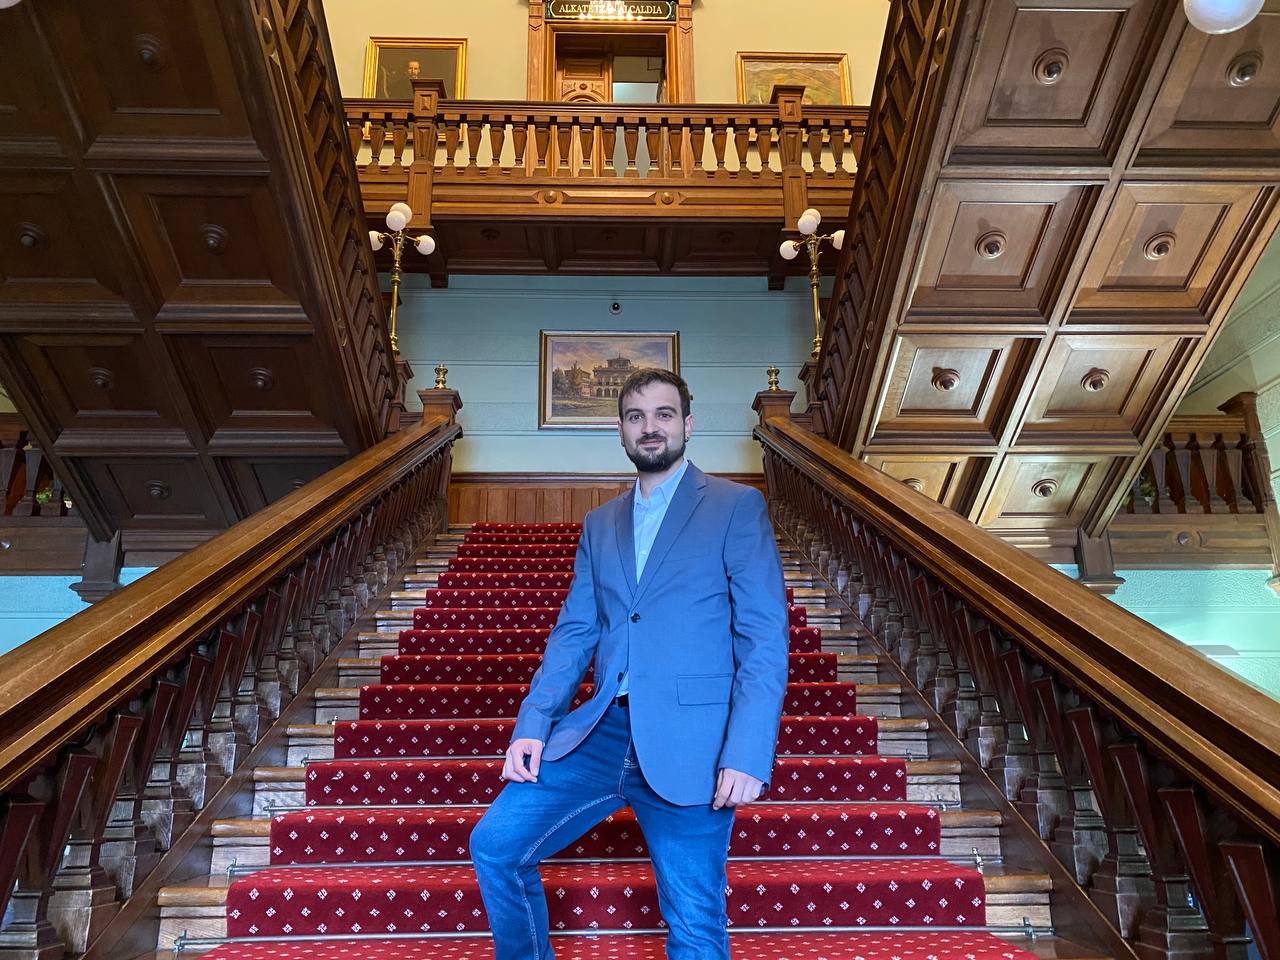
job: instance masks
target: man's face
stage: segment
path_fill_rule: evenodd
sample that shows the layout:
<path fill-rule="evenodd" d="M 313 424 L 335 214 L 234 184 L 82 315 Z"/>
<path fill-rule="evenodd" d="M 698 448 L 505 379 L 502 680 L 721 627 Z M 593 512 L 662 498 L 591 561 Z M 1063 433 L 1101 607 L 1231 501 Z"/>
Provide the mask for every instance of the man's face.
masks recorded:
<path fill-rule="evenodd" d="M 670 384 L 657 382 L 629 394 L 623 399 L 623 413 L 619 428 L 622 444 L 629 458 L 640 472 L 661 473 L 678 461 L 683 454 L 693 426 L 693 417 L 682 418 L 680 397 L 676 388 Z"/>

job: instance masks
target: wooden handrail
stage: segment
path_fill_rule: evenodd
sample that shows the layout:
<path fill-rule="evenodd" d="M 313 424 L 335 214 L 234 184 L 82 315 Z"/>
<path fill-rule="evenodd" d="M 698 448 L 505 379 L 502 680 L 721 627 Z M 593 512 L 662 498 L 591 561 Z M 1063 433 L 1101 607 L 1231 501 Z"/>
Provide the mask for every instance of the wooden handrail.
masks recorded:
<path fill-rule="evenodd" d="M 135 684 L 146 682 L 194 637 L 216 627 L 337 528 L 402 480 L 406 474 L 461 435 L 461 428 L 448 418 L 437 417 L 368 450 L 138 581 L 0 657 L 0 792 L 7 789 L 60 748 L 67 739 L 112 706 L 129 697 Z"/>
<path fill-rule="evenodd" d="M 246 755 L 346 631 L 426 537 L 446 526 L 452 444 L 462 433 L 453 415 L 461 404 L 452 390 L 423 391 L 424 422 L 387 439 L 158 570 L 0 658 L 0 917 L 10 907 L 4 942 L 44 947 L 54 932 L 76 953 L 84 952 L 89 929 L 73 892 L 101 888 L 105 872 L 125 899 L 145 875 L 152 845 L 165 849 Z"/>
<path fill-rule="evenodd" d="M 923 495 L 784 418 L 775 418 L 756 428 L 755 437 L 771 454 L 805 474 L 829 498 L 856 514 L 967 603 L 1160 753 L 1161 757 L 1215 795 L 1272 842 L 1280 842 L 1280 705 L 1271 697 L 1221 669 L 1189 647 Z"/>
<path fill-rule="evenodd" d="M 1280 955 L 1273 913 L 1280 865 L 1280 703 L 1226 672 L 1190 648 L 791 420 L 789 391 L 759 393 L 756 438 L 762 446 L 773 516 L 858 614 L 908 681 L 1000 791 L 1114 928 L 1113 943 L 1134 942 L 1135 955 L 1235 957 L 1251 933 L 1265 958 Z"/>

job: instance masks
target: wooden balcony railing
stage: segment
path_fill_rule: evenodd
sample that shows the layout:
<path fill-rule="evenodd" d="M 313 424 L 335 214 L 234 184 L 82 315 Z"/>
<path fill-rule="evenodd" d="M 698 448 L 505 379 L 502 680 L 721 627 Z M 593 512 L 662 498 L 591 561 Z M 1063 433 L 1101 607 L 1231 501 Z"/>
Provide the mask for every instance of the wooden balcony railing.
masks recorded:
<path fill-rule="evenodd" d="M 1263 692 L 1219 669 L 1197 652 L 791 421 L 786 406 L 765 393 L 756 400 L 763 419 L 754 434 L 764 447 L 764 466 L 775 517 L 854 608 L 962 746 L 983 768 L 1111 924 L 1117 936 L 1112 956 L 1244 958 L 1249 935 L 1263 958 L 1280 958 L 1274 899 L 1280 859 L 1280 706 Z"/>
<path fill-rule="evenodd" d="M 607 186 L 621 180 L 673 188 L 637 212 L 675 215 L 679 203 L 674 187 L 741 185 L 781 187 L 788 212 L 797 216 L 807 202 L 807 189 L 852 188 L 866 125 L 866 107 L 802 106 L 802 88 L 778 88 L 777 102 L 769 105 L 666 104 L 635 106 L 518 102 L 443 101 L 433 81 L 418 81 L 414 101 L 347 100 L 345 110 L 351 146 L 368 206 L 407 197 L 415 211 L 431 212 L 434 189 L 517 181 Z M 842 211 L 848 197 L 841 192 L 839 205 Z"/>
<path fill-rule="evenodd" d="M 1270 480 L 1270 458 L 1256 412 L 1256 395 L 1244 392 L 1224 404 L 1222 415 L 1174 416 L 1138 474 L 1127 497 L 1108 529 L 1118 564 L 1145 566 L 1202 566 L 1219 562 L 1271 567 L 1280 588 L 1280 517 Z"/>
<path fill-rule="evenodd" d="M 54 474 L 47 460 L 33 443 L 25 424 L 17 414 L 0 414 L 0 482 L 4 489 L 3 516 L 20 518 L 35 517 L 76 517 L 76 512 L 62 483 Z"/>
<path fill-rule="evenodd" d="M 161 851 L 194 842 L 183 830 L 235 771 L 362 610 L 368 607 L 421 540 L 446 524 L 452 444 L 461 432 L 452 415 L 459 405 L 454 391 L 423 391 L 424 422 L 386 440 L 127 588 L 0 658 L 0 916 L 9 915 L 0 932 L 0 953 L 15 956 L 52 956 L 59 942 L 77 954 L 109 924 L 116 939 L 146 912 L 113 914 L 113 905 L 142 891 Z"/>

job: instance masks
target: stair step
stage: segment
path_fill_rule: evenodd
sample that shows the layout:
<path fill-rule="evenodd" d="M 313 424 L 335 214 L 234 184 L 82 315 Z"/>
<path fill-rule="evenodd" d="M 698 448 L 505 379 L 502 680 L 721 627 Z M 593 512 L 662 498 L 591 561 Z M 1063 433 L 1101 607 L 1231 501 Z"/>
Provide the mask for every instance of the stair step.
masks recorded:
<path fill-rule="evenodd" d="M 498 720 L 364 721 L 372 726 L 346 729 L 346 736 L 362 736 L 360 755 L 373 759 L 410 756 L 496 756 L 502 754 L 510 740 L 514 720 Z M 783 717 L 779 745 L 783 755 L 831 754 L 850 752 L 846 731 L 859 734 L 856 719 L 845 717 Z M 928 755 L 928 720 L 888 718 L 876 720 L 876 751 L 880 756 L 925 759 Z M 335 758 L 335 729 L 333 724 L 292 724 L 287 729 L 287 765 Z M 845 733 L 838 750 L 825 738 Z M 452 741 L 433 747 L 427 737 L 434 737 L 438 745 L 442 736 Z M 339 754 L 344 759 L 352 758 L 349 750 Z M 402 744 L 406 733 L 412 738 L 407 746 Z"/>
<path fill-rule="evenodd" d="M 823 931 L 815 933 L 735 932 L 730 935 L 731 956 L 760 960 L 928 960 L 962 958 L 969 960 L 1105 960 L 1096 950 L 1053 937 L 1003 939 L 985 932 L 912 932 L 860 933 Z M 423 938 L 363 941 L 319 940 L 227 944 L 206 955 L 207 960 L 493 960 L 491 936 L 440 939 Z M 554 936 L 553 942 L 558 960 L 665 960 L 665 935 L 619 934 L 600 936 Z"/>
<path fill-rule="evenodd" d="M 740 926 L 764 919 L 771 926 L 949 926 L 1018 925 L 1026 918 L 1036 925 L 1048 926 L 1051 879 L 1046 875 L 992 866 L 979 873 L 941 861 L 859 861 L 856 873 L 843 861 L 803 861 L 731 861 L 728 867 L 730 918 Z M 255 873 L 228 886 L 175 886 L 160 890 L 161 948 L 199 921 L 204 936 L 279 936 L 287 923 L 293 935 L 342 932 L 333 925 L 323 932 L 314 928 L 322 917 L 368 934 L 384 933 L 393 922 L 400 932 L 461 932 L 485 930 L 474 870 L 469 866 L 383 867 L 356 866 L 317 869 L 281 867 Z M 556 864 L 542 867 L 554 929 L 617 929 L 629 922 L 636 930 L 657 930 L 657 903 L 651 867 L 648 863 Z M 213 914 L 225 904 L 220 928 Z M 345 909 L 340 921 L 334 916 L 339 905 Z M 377 910 L 394 902 L 397 910 Z"/>
<path fill-rule="evenodd" d="M 791 805 L 760 803 L 742 809 L 737 816 L 744 830 L 735 832 L 730 851 L 732 857 L 789 856 L 934 856 L 970 862 L 974 851 L 987 860 L 999 858 L 1001 815 L 995 811 L 946 811 L 903 805 L 847 805 L 831 804 Z M 278 863 L 301 862 L 382 862 L 465 859 L 469 831 L 486 810 L 481 807 L 356 810 L 313 808 L 280 815 L 274 820 L 291 844 L 296 825 L 310 849 L 279 848 L 273 859 Z M 230 866 L 264 867 L 272 863 L 271 818 L 220 820 L 213 823 L 213 873 L 225 873 Z M 586 835 L 595 841 L 586 851 L 570 852 L 565 856 L 644 856 L 642 845 L 627 848 L 623 833 L 634 827 L 634 814 L 624 809 Z M 890 835 L 882 826 L 901 824 L 904 809 L 914 819 L 906 821 L 908 847 L 900 846 L 901 827 Z M 937 822 L 937 838 L 919 826 L 922 815 Z M 765 839 L 752 836 L 751 830 L 769 830 Z"/>
<path fill-rule="evenodd" d="M 399 800 L 404 807 L 488 803 L 500 788 L 500 759 L 453 759 L 425 761 L 326 761 L 307 767 L 260 767 L 254 770 L 253 816 L 267 816 L 280 806 L 302 807 L 307 804 L 307 782 L 327 806 L 345 800 L 344 809 L 359 810 L 369 805 L 360 801 L 361 791 L 373 791 L 380 804 Z M 956 761 L 897 761 L 875 758 L 780 758 L 776 765 L 769 800 L 791 802 L 888 802 L 959 804 L 961 765 Z M 334 779 L 358 762 L 370 779 Z"/>

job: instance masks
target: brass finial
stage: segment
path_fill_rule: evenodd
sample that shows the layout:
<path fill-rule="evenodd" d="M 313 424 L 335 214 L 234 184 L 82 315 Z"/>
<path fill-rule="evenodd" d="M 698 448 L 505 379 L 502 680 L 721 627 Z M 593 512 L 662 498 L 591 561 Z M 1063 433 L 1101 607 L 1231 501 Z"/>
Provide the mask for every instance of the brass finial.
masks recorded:
<path fill-rule="evenodd" d="M 767 369 L 768 383 L 768 391 L 779 391 L 779 377 L 780 371 L 777 366 L 772 365 Z"/>
<path fill-rule="evenodd" d="M 446 376 L 448 372 L 448 368 L 442 362 L 435 367 L 436 380 L 435 389 L 447 389 Z"/>

